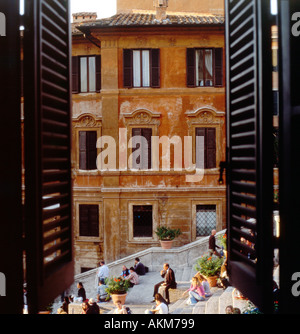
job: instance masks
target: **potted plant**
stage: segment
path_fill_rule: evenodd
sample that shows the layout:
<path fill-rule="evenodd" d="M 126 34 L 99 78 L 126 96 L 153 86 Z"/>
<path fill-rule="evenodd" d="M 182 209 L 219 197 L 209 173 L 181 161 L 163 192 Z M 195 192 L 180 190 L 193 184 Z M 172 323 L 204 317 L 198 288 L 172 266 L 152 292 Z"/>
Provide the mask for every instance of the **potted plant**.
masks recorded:
<path fill-rule="evenodd" d="M 203 255 L 202 257 L 198 259 L 194 268 L 197 271 L 204 276 L 205 276 L 211 287 L 216 286 L 217 284 L 217 280 L 220 274 L 222 263 L 223 265 L 223 259 L 213 255 L 212 256 L 208 255 Z"/>
<path fill-rule="evenodd" d="M 219 235 L 218 237 L 218 241 L 220 245 L 223 249 L 224 254 L 227 259 L 227 236 L 225 232 L 223 235 Z"/>
<path fill-rule="evenodd" d="M 164 249 L 170 249 L 172 246 L 173 240 L 177 237 L 182 234 L 181 230 L 179 228 L 177 229 L 172 229 L 165 226 L 158 226 L 155 232 L 159 239 L 162 247 Z"/>
<path fill-rule="evenodd" d="M 125 279 L 121 277 L 117 277 L 113 276 L 106 279 L 105 283 L 107 287 L 105 290 L 112 299 L 114 303 L 119 299 L 123 306 L 124 305 L 129 287 L 130 287 L 130 281 Z"/>

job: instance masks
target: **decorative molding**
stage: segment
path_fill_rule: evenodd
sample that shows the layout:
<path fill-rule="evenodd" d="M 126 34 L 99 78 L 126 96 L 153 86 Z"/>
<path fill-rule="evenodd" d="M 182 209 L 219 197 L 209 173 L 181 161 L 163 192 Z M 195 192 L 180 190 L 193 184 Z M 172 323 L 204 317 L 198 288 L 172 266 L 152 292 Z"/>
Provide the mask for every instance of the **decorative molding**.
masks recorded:
<path fill-rule="evenodd" d="M 220 111 L 216 111 L 216 110 L 210 107 L 203 107 L 191 112 L 189 111 L 185 113 L 188 117 L 187 123 L 188 123 L 189 128 L 193 125 L 205 124 L 220 125 L 224 124 L 224 120 L 225 112 Z"/>
<path fill-rule="evenodd" d="M 102 119 L 97 118 L 97 120 L 93 115 L 89 114 L 86 113 L 81 115 L 76 119 L 73 119 L 74 127 L 77 128 L 94 128 L 101 127 L 102 125 Z"/>
<path fill-rule="evenodd" d="M 160 113 L 154 112 L 144 109 L 140 109 L 130 113 L 123 113 L 122 115 L 124 119 L 125 126 L 132 125 L 154 125 L 159 126 L 161 122 L 157 119 L 162 115 Z"/>

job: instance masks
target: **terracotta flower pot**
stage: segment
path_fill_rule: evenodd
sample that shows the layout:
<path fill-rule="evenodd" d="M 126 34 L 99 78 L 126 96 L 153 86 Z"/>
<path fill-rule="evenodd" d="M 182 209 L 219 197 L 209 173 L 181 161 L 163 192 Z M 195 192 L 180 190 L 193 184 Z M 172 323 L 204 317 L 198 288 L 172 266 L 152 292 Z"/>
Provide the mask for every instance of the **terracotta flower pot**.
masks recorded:
<path fill-rule="evenodd" d="M 170 249 L 172 248 L 173 240 L 160 240 L 161 247 L 164 249 Z"/>
<path fill-rule="evenodd" d="M 217 282 L 218 276 L 209 276 L 208 275 L 207 280 L 209 283 L 210 287 L 215 287 L 217 286 Z"/>
<path fill-rule="evenodd" d="M 111 297 L 114 304 L 118 301 L 120 301 L 122 305 L 124 305 L 126 300 L 127 293 L 123 294 L 111 294 Z"/>

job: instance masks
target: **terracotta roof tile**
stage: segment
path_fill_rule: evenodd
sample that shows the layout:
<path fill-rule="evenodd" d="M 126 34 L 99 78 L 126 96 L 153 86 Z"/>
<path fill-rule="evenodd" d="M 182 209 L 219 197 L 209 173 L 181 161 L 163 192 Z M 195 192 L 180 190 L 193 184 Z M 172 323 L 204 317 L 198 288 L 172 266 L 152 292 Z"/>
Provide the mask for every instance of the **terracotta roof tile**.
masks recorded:
<path fill-rule="evenodd" d="M 168 25 L 220 25 L 224 25 L 224 17 L 216 15 L 175 15 L 167 15 L 167 19 L 160 21 L 157 20 L 155 14 L 133 13 L 121 13 L 115 15 L 111 17 L 98 20 L 91 22 L 84 23 L 79 27 L 88 28 L 98 28 L 134 26 L 145 26 Z"/>

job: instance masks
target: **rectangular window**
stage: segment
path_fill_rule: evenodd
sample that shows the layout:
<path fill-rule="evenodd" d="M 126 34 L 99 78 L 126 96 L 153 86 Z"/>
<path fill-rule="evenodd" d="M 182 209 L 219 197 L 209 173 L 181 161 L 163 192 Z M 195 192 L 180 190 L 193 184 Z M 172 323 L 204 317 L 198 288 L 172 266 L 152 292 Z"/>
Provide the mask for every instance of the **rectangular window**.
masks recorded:
<path fill-rule="evenodd" d="M 196 237 L 205 236 L 206 236 L 210 235 L 212 230 L 217 228 L 216 227 L 216 205 L 197 205 L 196 208 Z"/>
<path fill-rule="evenodd" d="M 153 220 L 152 209 L 152 205 L 134 205 L 133 208 L 133 236 L 136 237 L 152 237 L 153 231 Z"/>
<path fill-rule="evenodd" d="M 97 150 L 96 146 L 97 136 L 97 132 L 95 131 L 79 131 L 79 169 L 86 170 L 92 170 L 97 169 L 96 163 L 97 159 Z"/>
<path fill-rule="evenodd" d="M 72 89 L 73 93 L 82 93 L 95 92 L 99 92 L 101 88 L 101 59 L 99 55 L 95 56 L 76 56 L 72 57 Z"/>
<path fill-rule="evenodd" d="M 125 88 L 140 87 L 160 87 L 160 54 L 159 49 L 140 49 L 136 50 L 128 49 L 123 49 L 123 83 Z"/>
<path fill-rule="evenodd" d="M 195 131 L 196 131 L 195 136 L 196 134 L 196 167 L 199 168 L 204 167 L 204 169 L 216 168 L 216 129 L 214 128 L 196 128 Z M 202 137 L 204 137 L 204 147 L 202 148 L 197 146 L 197 136 Z M 204 164 L 202 160 L 202 159 L 204 158 Z"/>
<path fill-rule="evenodd" d="M 223 52 L 222 48 L 203 48 L 199 49 L 191 48 L 187 48 L 187 87 L 218 87 L 223 86 Z"/>
<path fill-rule="evenodd" d="M 151 169 L 151 147 L 152 129 L 150 128 L 133 128 L 132 131 L 132 147 L 133 145 L 132 154 L 132 167 L 135 169 Z"/>
<path fill-rule="evenodd" d="M 79 205 L 79 236 L 99 237 L 99 206 L 97 205 Z"/>

